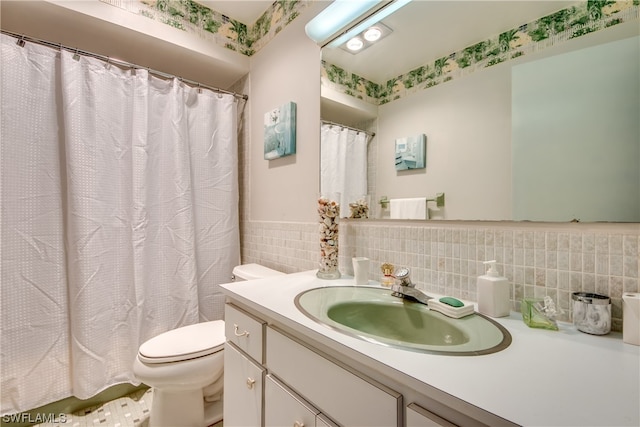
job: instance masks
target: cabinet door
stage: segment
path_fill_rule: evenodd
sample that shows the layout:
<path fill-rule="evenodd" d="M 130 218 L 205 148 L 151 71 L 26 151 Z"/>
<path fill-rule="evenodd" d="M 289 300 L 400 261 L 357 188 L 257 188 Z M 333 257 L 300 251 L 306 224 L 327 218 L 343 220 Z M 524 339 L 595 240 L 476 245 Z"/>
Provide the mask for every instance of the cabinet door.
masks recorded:
<path fill-rule="evenodd" d="M 337 362 L 289 337 L 271 327 L 267 327 L 266 350 L 267 368 L 280 379 L 331 418 L 341 425 L 350 426 L 385 427 L 397 426 L 401 423 L 402 395 L 373 380 L 345 367 Z"/>
<path fill-rule="evenodd" d="M 407 406 L 406 417 L 406 427 L 456 427 L 456 425 L 436 415 L 422 407 L 414 403 L 412 403 Z"/>
<path fill-rule="evenodd" d="M 264 379 L 264 369 L 242 353 L 227 341 L 224 352 L 224 397 L 223 402 L 224 426 L 229 427 L 260 427 L 262 423 L 262 403 Z"/>
<path fill-rule="evenodd" d="M 315 426 L 315 419 L 318 411 L 274 377 L 267 374 L 265 384 L 265 427 L 311 427 Z"/>

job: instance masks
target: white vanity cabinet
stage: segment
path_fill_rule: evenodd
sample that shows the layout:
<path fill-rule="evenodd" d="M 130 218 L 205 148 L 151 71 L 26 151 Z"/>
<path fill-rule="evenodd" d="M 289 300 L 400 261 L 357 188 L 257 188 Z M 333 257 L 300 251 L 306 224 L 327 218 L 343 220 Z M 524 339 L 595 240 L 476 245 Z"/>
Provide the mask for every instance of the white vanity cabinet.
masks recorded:
<path fill-rule="evenodd" d="M 224 421 L 225 426 L 279 427 L 283 426 L 302 427 L 316 426 L 325 427 L 349 426 L 386 427 L 440 426 L 447 427 L 456 425 L 473 426 L 514 426 L 508 422 L 458 400 L 445 396 L 447 403 L 439 402 L 394 378 L 395 372 L 390 374 L 371 369 L 353 359 L 343 359 L 340 354 L 324 352 L 325 346 L 288 329 L 265 313 L 239 308 L 233 301 L 226 304 L 225 323 L 230 323 L 226 329 Z"/>
<path fill-rule="evenodd" d="M 229 426 L 263 426 L 263 403 L 264 381 L 266 373 L 262 365 L 264 357 L 264 336 L 265 322 L 234 306 L 227 304 L 225 308 L 225 334 L 226 340 L 224 354 L 224 390 L 223 409 L 224 425 Z"/>
<path fill-rule="evenodd" d="M 400 426 L 402 421 L 402 395 L 369 378 L 343 366 L 336 360 L 332 360 L 273 327 L 263 321 L 232 304 L 227 304 L 225 309 L 226 343 L 225 347 L 224 410 L 224 424 L 230 426 L 290 426 L 294 427 L 313 426 L 334 427 L 340 425 L 375 427 L 387 427 Z"/>

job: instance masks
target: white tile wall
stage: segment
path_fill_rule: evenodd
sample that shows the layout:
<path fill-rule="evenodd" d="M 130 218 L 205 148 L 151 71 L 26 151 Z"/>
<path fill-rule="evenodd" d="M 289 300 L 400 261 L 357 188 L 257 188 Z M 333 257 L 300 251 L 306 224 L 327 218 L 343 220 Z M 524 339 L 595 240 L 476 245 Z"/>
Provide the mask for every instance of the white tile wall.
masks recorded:
<path fill-rule="evenodd" d="M 571 293 L 577 291 L 594 292 L 610 296 L 612 300 L 613 331 L 622 331 L 622 292 L 639 292 L 640 242 L 640 225 L 611 224 L 595 226 L 587 224 L 554 224 L 447 222 L 395 222 L 343 220 L 340 225 L 340 269 L 343 274 L 352 275 L 351 256 L 364 256 L 371 259 L 370 279 L 379 279 L 379 266 L 384 262 L 410 267 L 412 279 L 423 290 L 476 301 L 476 277 L 484 272 L 483 260 L 497 259 L 499 271 L 512 283 L 511 293 L 513 309 L 518 311 L 522 297 L 542 297 L 549 294 L 565 312 L 560 320 L 571 321 Z M 289 223 L 244 221 L 242 225 L 242 250 L 243 262 L 255 262 L 286 272 L 302 271 L 316 268 L 319 257 L 318 225 L 314 223 Z"/>

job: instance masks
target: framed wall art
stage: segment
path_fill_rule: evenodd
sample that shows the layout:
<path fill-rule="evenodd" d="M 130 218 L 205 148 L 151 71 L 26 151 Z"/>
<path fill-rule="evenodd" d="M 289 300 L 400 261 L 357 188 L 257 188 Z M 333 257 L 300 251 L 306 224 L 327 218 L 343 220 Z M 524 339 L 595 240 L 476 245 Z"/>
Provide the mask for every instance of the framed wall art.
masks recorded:
<path fill-rule="evenodd" d="M 293 102 L 289 102 L 266 113 L 264 117 L 264 159 L 271 160 L 297 153 L 296 152 L 296 104 Z"/>
<path fill-rule="evenodd" d="M 422 134 L 414 136 L 395 139 L 395 167 L 397 171 L 415 169 L 421 169 L 426 167 L 426 135 Z"/>

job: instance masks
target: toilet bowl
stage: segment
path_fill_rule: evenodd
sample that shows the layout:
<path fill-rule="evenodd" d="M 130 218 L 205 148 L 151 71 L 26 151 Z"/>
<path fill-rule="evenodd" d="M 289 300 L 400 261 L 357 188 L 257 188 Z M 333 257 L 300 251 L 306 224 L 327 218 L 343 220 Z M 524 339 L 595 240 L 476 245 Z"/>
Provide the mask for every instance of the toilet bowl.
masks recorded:
<path fill-rule="evenodd" d="M 200 427 L 212 425 L 222 420 L 223 370 L 223 351 L 225 339 L 223 319 L 185 326 L 165 332 L 143 343 L 134 362 L 133 373 L 143 383 L 153 388 L 153 397 L 149 423 L 149 427 Z M 284 274 L 257 264 L 248 264 L 234 267 L 232 280 L 237 281 L 250 280 Z"/>

